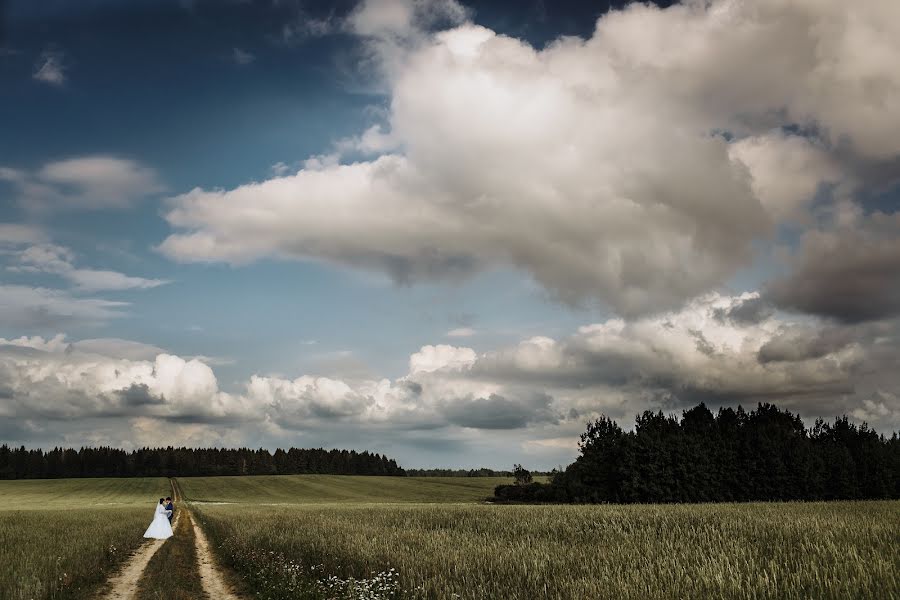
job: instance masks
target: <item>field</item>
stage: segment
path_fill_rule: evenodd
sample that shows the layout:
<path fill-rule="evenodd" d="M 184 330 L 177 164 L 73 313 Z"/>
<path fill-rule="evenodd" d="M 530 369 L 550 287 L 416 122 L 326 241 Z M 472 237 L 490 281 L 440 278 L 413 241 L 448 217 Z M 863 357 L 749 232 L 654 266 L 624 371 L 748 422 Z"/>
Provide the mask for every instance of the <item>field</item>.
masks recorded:
<path fill-rule="evenodd" d="M 900 502 L 590 506 L 526 506 L 485 504 L 484 499 L 501 479 L 313 476 L 178 478 L 177 485 L 242 596 L 261 600 L 387 598 L 469 599 L 698 598 L 900 598 Z M 138 544 L 151 515 L 154 499 L 170 492 L 167 479 L 79 480 L 0 482 L 0 540 L 0 599 L 93 598 L 105 579 Z M 141 580 L 141 598 L 194 598 L 199 584 L 189 562 L 196 562 L 187 518 L 176 537 L 164 543 Z"/>
<path fill-rule="evenodd" d="M 159 478 L 141 479 L 95 479 L 0 481 L 0 600 L 87 598 L 98 589 L 107 578 L 142 540 L 142 535 L 152 513 L 155 498 L 167 495 L 169 490 L 168 480 Z"/>
<path fill-rule="evenodd" d="M 499 506 L 476 504 L 497 481 L 417 480 L 394 482 L 387 478 L 274 477 L 241 479 L 231 484 L 225 479 L 180 479 L 186 498 L 204 501 L 197 506 L 198 518 L 218 548 L 223 560 L 237 570 L 258 597 L 273 600 L 314 596 L 316 589 L 303 580 L 326 580 L 352 598 L 349 588 L 383 586 L 382 598 L 397 590 L 407 597 L 480 599 L 717 597 L 722 598 L 897 598 L 900 594 L 900 504 L 894 502 L 614 506 Z M 430 500 L 443 503 L 399 502 L 399 488 L 417 490 L 409 495 L 420 501 L 427 489 L 436 493 Z M 338 504 L 328 502 L 326 490 L 335 485 Z"/>
<path fill-rule="evenodd" d="M 481 502 L 493 495 L 494 486 L 511 483 L 509 478 L 466 478 L 434 477 L 420 478 L 313 475 L 291 476 L 212 477 L 179 478 L 178 482 L 186 498 L 196 502 L 225 502 L 260 505 L 334 503 L 387 502 L 460 503 Z"/>

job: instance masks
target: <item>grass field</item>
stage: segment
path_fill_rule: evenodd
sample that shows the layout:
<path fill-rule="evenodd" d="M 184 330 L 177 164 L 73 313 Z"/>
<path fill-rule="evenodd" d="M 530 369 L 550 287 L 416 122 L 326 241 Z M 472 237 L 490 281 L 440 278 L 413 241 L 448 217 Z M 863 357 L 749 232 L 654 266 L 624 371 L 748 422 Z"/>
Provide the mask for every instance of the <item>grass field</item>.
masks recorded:
<path fill-rule="evenodd" d="M 169 494 L 168 480 L 161 478 L 142 479 L 95 479 L 0 481 L 0 596 L 0 600 L 76 599 L 92 597 L 106 579 L 141 541 L 151 516 L 155 497 Z"/>
<path fill-rule="evenodd" d="M 510 478 L 466 478 L 432 477 L 420 478 L 312 475 L 279 476 L 211 477 L 179 478 L 178 481 L 187 499 L 198 502 L 220 502 L 264 504 L 282 504 L 349 503 L 370 502 L 379 503 L 412 502 L 430 503 L 481 502 L 493 495 L 494 486 L 504 483 L 510 483 Z"/>
<path fill-rule="evenodd" d="M 502 478 L 389 478 L 322 476 L 263 477 L 183 478 L 178 483 L 223 564 L 233 568 L 248 596 L 262 600 L 329 599 L 522 599 L 803 598 L 900 598 L 900 502 L 867 502 L 613 506 L 526 506 L 485 504 L 483 500 Z M 137 544 L 152 515 L 155 498 L 170 493 L 166 479 L 82 480 L 0 482 L 0 600 L 90 598 Z M 153 572 L 142 580 L 141 598 L 192 597 L 197 593 L 195 573 L 174 569 L 195 562 L 189 532 L 184 528 L 153 557 Z M 171 581 L 152 574 L 172 574 Z"/>
<path fill-rule="evenodd" d="M 308 580 L 325 580 L 330 574 L 340 592 L 327 597 L 392 597 L 477 599 L 586 598 L 898 598 L 900 587 L 900 502 L 617 506 L 496 506 L 475 504 L 496 481 L 375 480 L 319 477 L 305 483 L 301 477 L 239 479 L 240 494 L 224 480 L 181 480 L 186 497 L 202 499 L 209 504 L 198 504 L 198 517 L 226 561 L 242 575 L 259 598 L 274 600 L 316 596 Z M 407 486 L 422 486 L 409 496 L 419 499 L 428 491 L 440 494 L 431 500 L 470 497 L 470 502 L 431 504 L 398 502 Z M 365 596 L 347 590 L 382 583 L 383 595 Z M 327 490 L 335 486 L 338 504 L 328 505 Z M 392 579 L 394 568 L 398 585 L 383 583 Z"/>

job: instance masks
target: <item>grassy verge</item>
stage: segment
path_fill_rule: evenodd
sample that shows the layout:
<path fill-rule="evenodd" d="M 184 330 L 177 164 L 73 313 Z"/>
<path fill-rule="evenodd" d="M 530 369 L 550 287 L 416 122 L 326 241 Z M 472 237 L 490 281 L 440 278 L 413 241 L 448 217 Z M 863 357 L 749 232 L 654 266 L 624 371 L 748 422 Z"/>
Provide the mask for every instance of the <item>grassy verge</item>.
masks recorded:
<path fill-rule="evenodd" d="M 581 599 L 756 598 L 793 599 L 900 598 L 900 502 L 836 502 L 830 503 L 604 506 L 364 505 L 271 507 L 247 505 L 203 505 L 197 514 L 220 557 L 248 580 L 260 600 L 314 598 L 317 589 L 327 598 L 528 599 Z M 360 590 L 366 586 L 382 590 L 365 596 Z"/>
<path fill-rule="evenodd" d="M 143 541 L 142 535 L 148 524 L 151 513 L 147 507 L 136 508 L 0 511 L 0 600 L 68 600 L 92 598 L 105 582 Z"/>

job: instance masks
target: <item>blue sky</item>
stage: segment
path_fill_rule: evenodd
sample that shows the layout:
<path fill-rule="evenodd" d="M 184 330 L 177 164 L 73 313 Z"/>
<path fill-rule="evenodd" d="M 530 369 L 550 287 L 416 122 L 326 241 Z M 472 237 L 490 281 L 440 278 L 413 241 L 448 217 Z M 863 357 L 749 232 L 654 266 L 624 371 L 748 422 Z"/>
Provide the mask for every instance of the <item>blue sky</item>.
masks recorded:
<path fill-rule="evenodd" d="M 126 157 L 158 170 L 163 185 L 173 194 L 196 187 L 232 187 L 269 176 L 275 163 L 293 164 L 328 150 L 333 142 L 359 132 L 371 120 L 368 111 L 385 104 L 384 94 L 364 90 L 363 76 L 348 65 L 358 44 L 350 35 L 314 37 L 287 42 L 281 36 L 286 21 L 347 13 L 354 3 L 280 7 L 257 3 L 97 2 L 80 4 L 12 2 L 8 9 L 8 47 L 17 52 L 3 58 L 3 104 L 17 116 L 6 123 L 0 164 L 30 170 L 56 159 L 98 154 Z M 137 203 L 131 210 L 41 215 L 39 222 L 53 231 L 54 241 L 72 248 L 88 264 L 173 281 L 157 289 L 118 296 L 134 304 L 129 316 L 70 336 L 108 336 L 137 339 L 178 351 L 180 354 L 225 355 L 236 362 L 221 369 L 236 379 L 254 371 L 288 372 L 315 366 L 317 355 L 351 349 L 379 372 L 398 377 L 405 372 L 409 349 L 443 338 L 446 331 L 472 325 L 471 320 L 489 319 L 482 325 L 492 330 L 508 330 L 517 334 L 494 334 L 488 344 L 515 337 L 522 328 L 570 328 L 588 318 L 560 311 L 513 271 L 498 273 L 505 295 L 514 295 L 517 315 L 505 314 L 506 302 L 489 291 L 496 286 L 493 278 L 474 281 L 462 288 L 410 288 L 319 265 L 265 261 L 250 268 L 175 264 L 152 250 L 169 232 L 156 197 Z M 478 8 L 488 19 L 515 31 L 533 32 L 538 42 L 556 33 L 532 17 L 500 6 Z M 67 83 L 55 88 L 31 79 L 35 62 L 47 48 L 59 48 Z M 554 25 L 569 34 L 590 31 L 592 20 L 572 11 L 573 5 L 559 10 Z M 35 221 L 26 208 L 4 201 L 2 218 L 5 221 Z M 235 47 L 254 56 L 250 65 L 235 64 Z"/>
<path fill-rule="evenodd" d="M 458 3 L 454 0 L 372 0 L 337 2 L 285 0 L 31 2 L 0 2 L 0 313 L 2 413 L 12 419 L 0 437 L 31 445 L 67 443 L 345 446 L 377 448 L 412 466 L 505 466 L 514 461 L 548 467 L 571 460 L 583 422 L 602 413 L 628 423 L 640 409 L 679 410 L 701 396 L 721 405 L 776 400 L 808 418 L 846 413 L 889 430 L 900 425 L 894 354 L 899 308 L 898 180 L 900 115 L 891 107 L 900 85 L 887 57 L 900 58 L 887 9 L 872 1 L 790 9 L 769 2 L 757 11 L 735 3 L 633 5 L 578 1 Z M 145 385 L 148 406 L 124 406 L 120 391 Z M 840 32 L 821 40 L 812 24 L 843 23 Z M 870 35 L 877 52 L 853 45 Z M 806 60 L 817 47 L 822 65 Z"/>

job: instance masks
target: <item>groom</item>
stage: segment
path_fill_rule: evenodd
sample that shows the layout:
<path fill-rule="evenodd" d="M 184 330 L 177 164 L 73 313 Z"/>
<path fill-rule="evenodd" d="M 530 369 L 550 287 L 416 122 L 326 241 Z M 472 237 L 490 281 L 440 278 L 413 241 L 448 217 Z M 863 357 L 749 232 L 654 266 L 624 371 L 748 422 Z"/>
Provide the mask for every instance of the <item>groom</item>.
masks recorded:
<path fill-rule="evenodd" d="M 165 508 L 169 522 L 171 523 L 173 519 L 174 511 L 174 506 L 171 498 L 166 496 L 165 503 Z"/>

